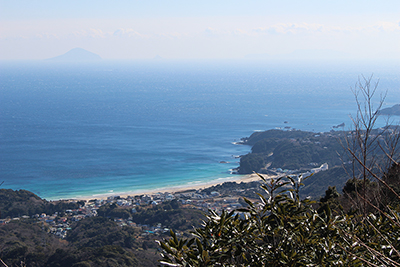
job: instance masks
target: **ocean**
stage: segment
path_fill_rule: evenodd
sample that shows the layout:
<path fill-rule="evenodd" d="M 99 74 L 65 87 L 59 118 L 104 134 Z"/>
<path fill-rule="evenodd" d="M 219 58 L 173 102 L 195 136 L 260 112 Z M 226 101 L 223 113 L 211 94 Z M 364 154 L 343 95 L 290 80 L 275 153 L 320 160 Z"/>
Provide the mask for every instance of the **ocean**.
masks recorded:
<path fill-rule="evenodd" d="M 288 127 L 295 129 L 318 132 L 331 130 L 333 126 L 344 123 L 347 130 L 351 124 L 349 114 L 355 115 L 356 105 L 352 90 L 361 75 L 373 76 L 373 81 L 380 79 L 376 101 L 380 92 L 387 92 L 385 107 L 400 103 L 400 64 L 342 63 L 270 63 L 243 61 L 103 61 L 98 63 L 65 64 L 50 62 L 0 62 L 0 178 L 1 188 L 24 189 L 50 200 L 144 191 L 228 179 L 234 175 L 229 170 L 238 167 L 238 156 L 249 152 L 251 147 L 233 144 L 256 131 Z M 377 123 L 384 125 L 383 118 Z M 398 124 L 398 118 L 391 118 Z"/>

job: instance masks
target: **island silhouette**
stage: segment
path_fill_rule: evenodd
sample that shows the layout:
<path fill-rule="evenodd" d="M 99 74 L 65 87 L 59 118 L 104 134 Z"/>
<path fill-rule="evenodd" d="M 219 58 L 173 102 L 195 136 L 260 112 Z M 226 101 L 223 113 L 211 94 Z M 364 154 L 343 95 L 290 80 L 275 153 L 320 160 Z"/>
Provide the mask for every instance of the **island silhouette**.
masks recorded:
<path fill-rule="evenodd" d="M 46 60 L 65 62 L 81 62 L 94 61 L 98 61 L 102 59 L 100 56 L 92 52 L 86 50 L 82 48 L 73 48 L 64 54 L 51 58 L 50 58 Z"/>

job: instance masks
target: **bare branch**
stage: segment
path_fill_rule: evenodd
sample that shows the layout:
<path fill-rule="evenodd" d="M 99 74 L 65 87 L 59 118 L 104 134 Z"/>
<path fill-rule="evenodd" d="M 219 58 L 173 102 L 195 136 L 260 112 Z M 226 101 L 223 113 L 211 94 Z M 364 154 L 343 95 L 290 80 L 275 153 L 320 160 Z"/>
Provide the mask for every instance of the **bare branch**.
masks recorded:
<path fill-rule="evenodd" d="M 3 265 L 3 266 L 8 267 L 1 258 L 0 261 Z"/>
<path fill-rule="evenodd" d="M 349 149 L 349 153 L 352 154 L 358 163 L 375 178 L 380 182 L 386 186 L 392 193 L 394 193 L 396 197 L 400 200 L 400 196 L 395 192 L 393 188 L 388 185 L 385 181 L 380 178 L 369 168 L 363 164 L 359 158 L 355 156 L 353 152 L 350 150 Z"/>

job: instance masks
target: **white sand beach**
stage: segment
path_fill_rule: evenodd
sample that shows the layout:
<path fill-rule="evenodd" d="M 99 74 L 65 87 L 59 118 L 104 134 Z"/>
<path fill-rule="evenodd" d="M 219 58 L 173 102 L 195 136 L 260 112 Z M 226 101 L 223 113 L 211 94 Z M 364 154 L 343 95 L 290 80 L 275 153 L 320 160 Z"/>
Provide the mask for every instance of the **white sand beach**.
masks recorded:
<path fill-rule="evenodd" d="M 142 195 L 150 195 L 158 193 L 167 193 L 165 192 L 174 193 L 181 192 L 191 190 L 198 190 L 203 189 L 228 182 L 235 182 L 240 183 L 245 182 L 251 182 L 261 180 L 261 178 L 256 174 L 250 174 L 246 175 L 239 175 L 231 177 L 231 179 L 224 179 L 223 181 L 217 180 L 211 181 L 209 182 L 190 185 L 185 185 L 172 187 L 158 188 L 153 190 L 149 190 L 126 192 L 122 192 L 118 193 L 116 192 L 98 195 L 92 196 L 84 196 L 76 199 L 82 200 L 101 199 L 106 199 L 111 196 L 118 196 L 122 198 L 125 198 L 129 196 Z M 263 174 L 262 176 L 267 179 L 270 178 L 274 178 L 277 176 L 270 176 Z"/>

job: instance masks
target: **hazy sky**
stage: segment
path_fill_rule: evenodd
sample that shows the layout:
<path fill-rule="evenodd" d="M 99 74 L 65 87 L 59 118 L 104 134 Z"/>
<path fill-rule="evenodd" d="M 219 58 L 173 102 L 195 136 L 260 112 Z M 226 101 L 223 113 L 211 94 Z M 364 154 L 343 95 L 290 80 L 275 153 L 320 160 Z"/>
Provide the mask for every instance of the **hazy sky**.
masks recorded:
<path fill-rule="evenodd" d="M 92 1 L 78 0 L 59 1 L 55 0 L 0 0 L 0 60 L 19 59 L 43 59 L 60 55 L 75 47 L 81 47 L 97 54 L 106 59 L 140 59 L 153 58 L 157 55 L 170 59 L 208 59 L 243 58 L 250 54 L 254 57 L 320 56 L 344 57 L 354 59 L 400 59 L 400 0 L 281 0 L 265 1 L 205 0 L 198 1 L 184 0 L 123 0 L 119 1 L 99 0 Z"/>

